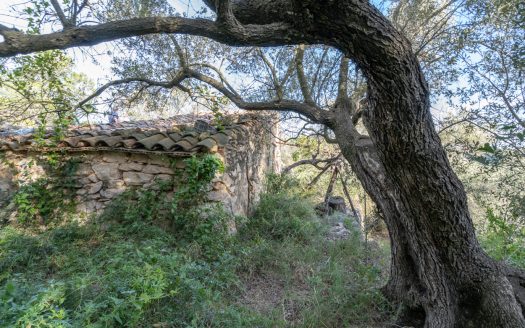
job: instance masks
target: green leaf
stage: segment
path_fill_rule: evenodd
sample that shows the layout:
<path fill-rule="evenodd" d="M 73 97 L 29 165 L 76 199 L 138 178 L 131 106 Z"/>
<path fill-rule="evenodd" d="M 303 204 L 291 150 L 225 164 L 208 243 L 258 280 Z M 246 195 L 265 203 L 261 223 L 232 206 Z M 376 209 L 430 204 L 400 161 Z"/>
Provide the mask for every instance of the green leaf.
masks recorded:
<path fill-rule="evenodd" d="M 495 153 L 496 149 L 488 143 L 485 143 L 483 146 L 478 148 L 479 151 L 481 151 L 489 153 Z"/>

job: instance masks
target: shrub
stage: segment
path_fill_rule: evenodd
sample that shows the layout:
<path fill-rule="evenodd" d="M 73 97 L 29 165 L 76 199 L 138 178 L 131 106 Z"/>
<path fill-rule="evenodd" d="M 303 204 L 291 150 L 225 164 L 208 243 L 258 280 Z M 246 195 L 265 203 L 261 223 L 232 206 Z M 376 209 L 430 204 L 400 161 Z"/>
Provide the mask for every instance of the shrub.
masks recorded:
<path fill-rule="evenodd" d="M 491 256 L 499 260 L 503 260 L 514 266 L 520 267 L 525 269 L 525 229 L 516 223 L 506 221 L 501 217 L 496 215 L 493 210 L 489 208 L 487 211 L 486 215 L 488 222 L 488 228 L 486 233 L 480 237 L 483 246 Z"/>
<path fill-rule="evenodd" d="M 315 219 L 316 215 L 313 205 L 307 199 L 300 195 L 294 194 L 293 189 L 296 185 L 295 181 L 288 177 L 283 177 L 275 175 L 270 175 L 267 179 L 264 191 L 260 196 L 260 200 L 254 211 L 253 215 L 247 222 L 242 233 L 246 235 L 258 236 L 278 240 L 282 240 L 287 237 L 291 237 L 301 240 L 306 240 L 313 233 L 317 226 Z"/>

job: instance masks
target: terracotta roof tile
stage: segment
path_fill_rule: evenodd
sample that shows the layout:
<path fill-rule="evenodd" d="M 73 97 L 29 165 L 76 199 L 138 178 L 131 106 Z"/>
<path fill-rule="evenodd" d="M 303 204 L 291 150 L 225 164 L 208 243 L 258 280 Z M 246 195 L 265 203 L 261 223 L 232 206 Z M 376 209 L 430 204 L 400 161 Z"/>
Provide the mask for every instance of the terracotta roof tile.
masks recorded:
<path fill-rule="evenodd" d="M 188 115 L 179 120 L 177 118 L 151 121 L 124 122 L 114 126 L 106 124 L 76 127 L 71 129 L 67 132 L 66 137 L 57 144 L 53 140 L 51 131 L 37 144 L 32 129 L 17 130 L 24 133 L 0 131 L 0 150 L 7 150 L 22 151 L 26 150 L 37 151 L 51 151 L 58 148 L 63 151 L 108 151 L 169 153 L 173 155 L 187 156 L 195 153 L 210 152 L 217 152 L 221 147 L 225 147 L 235 134 L 246 133 L 248 127 L 254 123 L 253 116 L 237 119 L 237 123 L 225 125 L 222 129 L 218 129 L 210 124 L 211 118 L 190 121 Z M 193 121 L 194 125 L 186 125 Z"/>

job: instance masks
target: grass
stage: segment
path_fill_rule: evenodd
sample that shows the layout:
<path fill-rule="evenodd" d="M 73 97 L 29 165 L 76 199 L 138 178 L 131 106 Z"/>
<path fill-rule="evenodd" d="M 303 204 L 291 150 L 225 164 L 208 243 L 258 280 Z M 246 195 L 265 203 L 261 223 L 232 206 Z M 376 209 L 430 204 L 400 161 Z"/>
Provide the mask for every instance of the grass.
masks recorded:
<path fill-rule="evenodd" d="M 220 209 L 188 209 L 188 220 L 182 220 L 180 211 L 172 223 L 179 228 L 179 232 L 157 226 L 157 218 L 167 219 L 171 214 L 168 207 L 161 203 L 162 194 L 127 193 L 100 217 L 82 225 L 70 223 L 40 231 L 21 226 L 3 226 L 0 231 L 0 327 L 368 327 L 384 321 L 389 316 L 389 307 L 378 290 L 384 279 L 381 269 L 385 257 L 382 248 L 366 248 L 356 233 L 346 240 L 331 241 L 326 238 L 328 222 L 315 216 L 312 205 L 305 199 L 292 193 L 289 187 L 279 186 L 279 190 L 268 188 L 252 218 L 237 219 L 239 230 L 235 236 L 228 235 L 224 226 L 227 220 Z"/>

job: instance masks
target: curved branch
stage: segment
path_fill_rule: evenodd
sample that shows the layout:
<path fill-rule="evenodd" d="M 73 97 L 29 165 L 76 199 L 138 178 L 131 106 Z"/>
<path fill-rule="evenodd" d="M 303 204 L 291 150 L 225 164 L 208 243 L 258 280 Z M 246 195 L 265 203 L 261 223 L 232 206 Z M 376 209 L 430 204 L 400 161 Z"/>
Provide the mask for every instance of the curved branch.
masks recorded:
<path fill-rule="evenodd" d="M 238 95 L 232 92 L 222 83 L 212 78 L 194 70 L 188 70 L 187 75 L 211 86 L 228 98 L 238 107 L 245 110 L 264 110 L 287 111 L 291 111 L 302 115 L 319 124 L 330 124 L 330 119 L 328 112 L 321 110 L 314 106 L 293 100 L 279 100 L 264 102 L 248 102 L 244 100 Z"/>
<path fill-rule="evenodd" d="M 109 82 L 99 88 L 91 95 L 79 103 L 76 107 L 81 107 L 91 100 L 100 95 L 110 87 L 126 83 L 139 82 L 147 84 L 149 86 L 154 86 L 166 88 L 180 87 L 180 83 L 187 78 L 194 78 L 211 86 L 220 92 L 241 109 L 248 110 L 262 110 L 291 111 L 304 116 L 318 124 L 330 124 L 330 119 L 328 112 L 321 110 L 314 106 L 293 100 L 279 100 L 264 102 L 250 102 L 246 101 L 236 92 L 220 81 L 194 70 L 185 67 L 178 72 L 172 80 L 168 81 L 157 81 L 145 78 L 127 78 Z"/>
<path fill-rule="evenodd" d="M 291 170 L 299 166 L 306 165 L 311 165 L 317 168 L 318 169 L 322 170 L 326 167 L 321 167 L 317 164 L 326 163 L 328 163 L 325 165 L 330 165 L 341 158 L 341 154 L 331 158 L 323 159 L 306 159 L 298 161 L 290 165 L 283 169 L 282 173 L 285 174 L 289 173 Z"/>
<path fill-rule="evenodd" d="M 200 36 L 209 37 L 222 43 L 235 46 L 250 45 L 268 46 L 288 44 L 292 44 L 294 39 L 299 38 L 299 33 L 286 23 L 274 23 L 266 25 L 247 25 L 225 28 L 224 24 L 218 24 L 213 21 L 205 19 L 190 19 L 182 17 L 147 17 L 145 18 L 136 18 L 92 25 L 71 28 L 63 31 L 39 35 L 30 35 L 4 28 L 0 28 L 5 41 L 0 43 L 0 57 L 5 57 L 34 52 L 55 49 L 65 49 L 78 46 L 90 46 L 104 42 L 116 40 L 122 38 L 160 33 L 179 33 Z"/>
<path fill-rule="evenodd" d="M 278 99 L 282 99 L 284 94 L 282 86 L 279 82 L 278 76 L 276 70 L 274 66 L 266 56 L 260 48 L 257 48 L 257 52 L 269 70 L 272 77 L 272 82 L 273 82 L 276 93 Z"/>
<path fill-rule="evenodd" d="M 147 84 L 149 86 L 156 86 L 164 88 L 169 88 L 178 87 L 181 82 L 187 77 L 184 73 L 184 70 L 176 74 L 175 78 L 170 81 L 165 82 L 157 81 L 145 78 L 139 78 L 135 77 L 122 79 L 111 81 L 105 84 L 99 88 L 92 94 L 77 104 L 76 107 L 80 108 L 93 99 L 101 95 L 104 91 L 113 86 L 115 86 L 128 83 L 139 82 Z"/>

